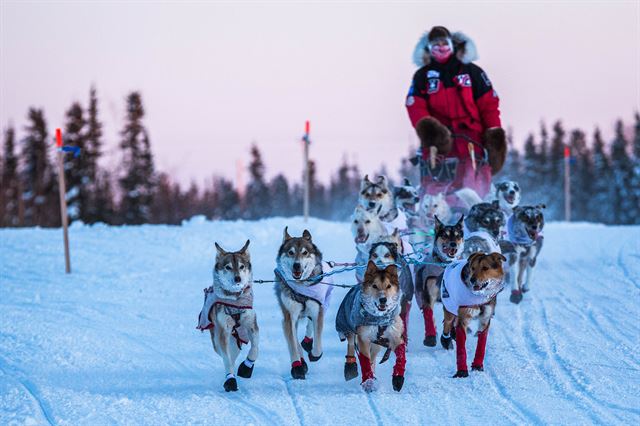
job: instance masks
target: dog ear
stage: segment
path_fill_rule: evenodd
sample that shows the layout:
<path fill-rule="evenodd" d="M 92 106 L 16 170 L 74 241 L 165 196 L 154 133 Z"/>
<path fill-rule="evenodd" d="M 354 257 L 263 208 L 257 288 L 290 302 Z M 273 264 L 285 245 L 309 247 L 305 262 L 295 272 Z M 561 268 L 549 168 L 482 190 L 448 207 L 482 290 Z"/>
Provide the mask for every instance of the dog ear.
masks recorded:
<path fill-rule="evenodd" d="M 371 260 L 369 260 L 366 271 L 365 272 L 364 280 L 365 282 L 369 282 L 373 279 L 372 274 L 374 277 L 378 270 L 376 264 Z"/>
<path fill-rule="evenodd" d="M 499 253 L 493 253 L 493 255 L 498 257 L 502 262 L 506 262 L 507 260 L 505 256 L 503 254 Z"/>
<path fill-rule="evenodd" d="M 397 270 L 397 266 L 394 264 L 390 264 L 384 270 L 387 275 L 391 275 L 397 277 L 398 272 Z"/>
<path fill-rule="evenodd" d="M 403 183 L 404 186 L 411 186 L 411 184 L 410 180 L 406 177 L 405 176 Z"/>
<path fill-rule="evenodd" d="M 244 245 L 239 251 L 240 254 L 245 255 L 247 252 L 248 247 L 250 243 L 250 242 L 249 238 Z"/>
<path fill-rule="evenodd" d="M 434 215 L 435 223 L 435 231 L 437 234 L 439 230 L 444 226 L 442 222 L 441 222 L 437 216 L 438 215 Z"/>
<path fill-rule="evenodd" d="M 215 244 L 214 242 L 218 255 L 223 256 L 227 254 L 228 252 L 223 249 L 216 241 Z"/>
<path fill-rule="evenodd" d="M 474 252 L 468 257 L 467 262 L 470 265 L 480 258 L 485 256 L 485 254 L 481 252 Z"/>
<path fill-rule="evenodd" d="M 360 191 L 363 191 L 366 187 L 370 185 L 372 183 L 369 181 L 368 174 L 367 176 L 366 174 L 361 182 Z"/>
<path fill-rule="evenodd" d="M 455 226 L 461 228 L 463 228 L 464 219 L 465 217 L 463 213 L 458 221 Z"/>
<path fill-rule="evenodd" d="M 546 209 L 546 205 L 542 203 L 540 205 L 539 203 L 536 207 L 540 209 Z"/>
<path fill-rule="evenodd" d="M 312 240 L 312 237 L 310 232 L 306 229 L 303 232 L 302 237 L 307 240 L 310 241 Z"/>
<path fill-rule="evenodd" d="M 492 203 L 492 207 L 496 209 L 499 209 L 500 208 L 500 204 L 498 200 L 494 200 Z"/>
<path fill-rule="evenodd" d="M 286 226 L 284 230 L 283 238 L 283 242 L 285 242 L 291 239 L 292 237 L 289 235 L 288 230 L 288 226 Z"/>

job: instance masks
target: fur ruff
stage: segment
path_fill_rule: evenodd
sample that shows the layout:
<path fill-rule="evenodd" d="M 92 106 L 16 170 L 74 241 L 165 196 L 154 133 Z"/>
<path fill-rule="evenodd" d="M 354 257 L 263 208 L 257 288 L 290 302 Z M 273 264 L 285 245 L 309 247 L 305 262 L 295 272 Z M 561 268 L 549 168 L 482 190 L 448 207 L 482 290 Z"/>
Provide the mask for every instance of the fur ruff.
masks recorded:
<path fill-rule="evenodd" d="M 475 61 L 479 58 L 476 46 L 472 39 L 462 32 L 454 32 L 452 35 L 452 39 L 458 59 L 465 64 Z M 428 36 L 429 32 L 425 32 L 420 38 L 414 49 L 413 56 L 412 56 L 414 64 L 419 67 L 422 67 L 430 63 L 430 58 L 429 53 L 424 49 L 428 44 Z"/>

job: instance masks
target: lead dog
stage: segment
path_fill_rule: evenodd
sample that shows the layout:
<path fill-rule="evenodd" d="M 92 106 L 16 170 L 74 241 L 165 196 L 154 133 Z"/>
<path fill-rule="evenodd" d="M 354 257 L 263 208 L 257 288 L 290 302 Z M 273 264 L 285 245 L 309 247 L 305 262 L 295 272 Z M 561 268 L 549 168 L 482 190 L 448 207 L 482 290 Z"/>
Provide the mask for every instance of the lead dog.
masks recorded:
<path fill-rule="evenodd" d="M 322 278 L 322 274 L 329 270 L 322 261 L 322 254 L 313 242 L 309 231 L 305 229 L 301 237 L 291 237 L 285 227 L 282 245 L 279 249 L 277 257 L 277 267 L 275 271 L 275 291 L 283 316 L 283 328 L 288 347 L 292 367 L 291 374 L 294 379 L 305 379 L 308 368 L 303 356 L 303 349 L 307 351 L 310 362 L 317 362 L 322 357 L 322 336 L 324 317 L 329 304 L 332 287 L 326 283 L 329 278 Z M 304 340 L 299 344 L 297 336 L 298 322 L 303 319 L 308 319 Z"/>
<path fill-rule="evenodd" d="M 227 375 L 224 387 L 226 392 L 238 390 L 236 378 L 233 373 L 235 362 L 243 344 L 251 341 L 251 347 L 245 361 L 239 365 L 237 373 L 239 377 L 250 378 L 258 356 L 259 342 L 259 331 L 255 311 L 253 310 L 252 271 L 248 247 L 250 243 L 248 239 L 246 243 L 238 252 L 227 252 L 215 243 L 217 252 L 213 274 L 213 285 L 205 290 L 205 302 L 199 317 L 198 329 L 202 330 L 209 329 L 213 346 L 216 353 L 222 357 Z"/>
<path fill-rule="evenodd" d="M 404 369 L 406 361 L 406 346 L 402 336 L 404 327 L 400 315 L 400 302 L 402 294 L 398 280 L 398 272 L 395 265 L 388 266 L 384 269 L 379 269 L 374 262 L 369 261 L 363 283 L 352 287 L 343 300 L 336 316 L 336 329 L 342 341 L 347 340 L 347 352 L 344 373 L 346 381 L 357 377 L 357 368 L 355 354 L 357 343 L 358 355 L 362 376 L 361 384 L 366 393 L 376 389 L 375 366 L 377 354 L 384 347 L 388 348 L 381 362 L 385 362 L 391 350 L 396 353 L 396 363 L 393 370 L 392 382 L 394 390 L 401 391 L 404 381 Z"/>
<path fill-rule="evenodd" d="M 437 332 L 433 312 L 436 301 L 440 300 L 440 288 L 437 280 L 444 270 L 445 266 L 460 258 L 464 244 L 463 215 L 455 225 L 446 225 L 439 220 L 438 216 L 435 216 L 435 237 L 432 251 L 424 260 L 425 264 L 416 268 L 415 279 L 415 290 L 416 300 L 423 313 L 425 328 L 425 337 L 422 344 L 432 347 L 436 345 Z"/>
<path fill-rule="evenodd" d="M 468 377 L 466 350 L 466 338 L 467 328 L 471 319 L 478 319 L 479 323 L 477 335 L 478 339 L 474 359 L 472 363 L 472 370 L 483 371 L 483 365 L 486 347 L 486 342 L 491 319 L 495 311 L 497 293 L 501 291 L 504 285 L 504 273 L 501 263 L 507 259 L 502 254 L 496 253 L 487 254 L 479 253 L 473 253 L 468 259 L 454 262 L 447 266 L 441 278 L 442 301 L 444 309 L 444 323 L 441 343 L 445 349 L 450 349 L 452 345 L 452 338 L 451 333 L 455 325 L 457 371 L 453 378 Z"/>
<path fill-rule="evenodd" d="M 522 300 L 523 294 L 529 290 L 534 268 L 543 244 L 542 232 L 544 225 L 544 215 L 541 211 L 546 207 L 542 204 L 535 206 L 517 206 L 507 221 L 507 230 L 506 239 L 499 243 L 508 260 L 509 267 L 507 277 L 511 287 L 510 302 L 518 304 Z"/>

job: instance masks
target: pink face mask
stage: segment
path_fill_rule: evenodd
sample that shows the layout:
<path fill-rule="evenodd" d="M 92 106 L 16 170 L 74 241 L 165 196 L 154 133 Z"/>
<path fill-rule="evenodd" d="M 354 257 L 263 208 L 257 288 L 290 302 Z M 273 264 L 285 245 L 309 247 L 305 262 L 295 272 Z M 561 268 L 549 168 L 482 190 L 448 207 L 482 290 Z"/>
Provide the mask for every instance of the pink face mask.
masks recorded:
<path fill-rule="evenodd" d="M 448 44 L 444 45 L 436 45 L 431 47 L 430 52 L 431 56 L 437 61 L 441 63 L 445 62 L 450 58 L 453 53 L 452 47 Z"/>

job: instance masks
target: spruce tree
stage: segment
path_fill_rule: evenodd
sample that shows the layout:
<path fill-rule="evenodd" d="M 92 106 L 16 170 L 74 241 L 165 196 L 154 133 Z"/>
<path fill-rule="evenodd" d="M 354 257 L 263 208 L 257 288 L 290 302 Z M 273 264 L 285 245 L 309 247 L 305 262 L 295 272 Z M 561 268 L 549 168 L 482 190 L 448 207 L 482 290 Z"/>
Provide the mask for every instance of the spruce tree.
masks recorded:
<path fill-rule="evenodd" d="M 27 134 L 23 141 L 22 158 L 23 166 L 22 177 L 24 208 L 24 225 L 29 226 L 57 226 L 60 222 L 59 211 L 56 207 L 58 199 L 56 179 L 49 156 L 49 145 L 53 144 L 49 139 L 46 121 L 42 109 L 30 108 L 28 114 L 28 125 L 24 128 Z"/>
<path fill-rule="evenodd" d="M 251 160 L 249 167 L 250 180 L 246 189 L 246 208 L 245 215 L 247 219 L 258 219 L 268 215 L 270 209 L 268 188 L 265 179 L 265 168 L 260 151 L 255 143 L 251 148 Z"/>
<path fill-rule="evenodd" d="M 357 202 L 358 190 L 353 191 L 354 185 L 352 181 L 351 168 L 344 157 L 334 179 L 333 177 L 329 191 L 330 209 L 330 213 L 329 218 L 333 220 L 347 220 L 353 211 L 353 209 Z M 406 159 L 403 159 L 403 165 Z"/>
<path fill-rule="evenodd" d="M 0 208 L 2 208 L 2 214 L 0 217 L 0 226 L 17 226 L 19 223 L 19 206 L 20 200 L 18 170 L 18 159 L 15 152 L 15 129 L 10 125 L 5 131 L 4 144 L 4 150 L 2 160 L 2 171 L 0 201 Z"/>
<path fill-rule="evenodd" d="M 75 101 L 66 113 L 66 124 L 64 134 L 65 145 L 80 148 L 80 155 L 76 156 L 70 152 L 64 155 L 66 189 L 67 191 L 66 197 L 68 213 L 70 220 L 80 220 L 84 222 L 88 218 L 91 191 L 90 188 L 91 181 L 88 175 L 88 164 L 86 155 L 85 132 L 84 134 L 85 120 L 83 110 L 80 104 Z"/>
<path fill-rule="evenodd" d="M 635 118 L 632 161 L 633 165 L 633 171 L 630 184 L 630 188 L 635 204 L 635 209 L 631 212 L 631 216 L 634 218 L 634 223 L 640 223 L 640 115 L 636 111 L 634 118 Z"/>
<path fill-rule="evenodd" d="M 522 176 L 520 185 L 522 188 L 522 200 L 521 204 L 527 204 L 548 203 L 548 196 L 541 184 L 542 178 L 542 174 L 540 162 L 540 151 L 535 143 L 534 135 L 530 134 L 525 141 L 524 153 L 522 163 Z"/>
<path fill-rule="evenodd" d="M 150 208 L 152 203 L 155 184 L 155 174 L 148 133 L 142 122 L 145 113 L 142 103 L 141 95 L 137 92 L 133 92 L 127 98 L 127 106 L 125 127 L 121 133 L 122 139 L 120 144 L 123 154 L 122 166 L 125 174 L 120 178 L 120 186 L 123 196 L 121 203 L 121 214 L 125 224 L 140 224 L 148 222 L 150 218 Z"/>
<path fill-rule="evenodd" d="M 99 221 L 106 222 L 110 221 L 108 213 L 100 212 L 105 207 L 99 200 L 104 200 L 109 196 L 99 191 L 104 190 L 111 191 L 111 188 L 104 185 L 99 183 L 99 169 L 98 162 L 102 154 L 102 135 L 103 137 L 102 125 L 98 117 L 98 101 L 95 87 L 93 85 L 90 90 L 89 105 L 87 111 L 85 141 L 85 148 L 82 154 L 86 163 L 86 170 L 85 174 L 87 181 L 86 185 L 89 195 L 89 200 L 81 216 L 82 221 L 86 223 L 94 223 Z"/>
<path fill-rule="evenodd" d="M 570 135 L 570 145 L 572 158 L 571 165 L 571 214 L 572 220 L 583 221 L 589 220 L 589 212 L 591 197 L 593 192 L 592 187 L 593 179 L 592 175 L 593 169 L 591 154 L 588 148 L 584 132 L 580 130 L 573 130 Z"/>
<path fill-rule="evenodd" d="M 214 216 L 216 219 L 231 220 L 235 220 L 239 218 L 241 213 L 240 206 L 240 199 L 237 191 L 233 186 L 232 182 L 222 177 L 214 179 L 214 194 L 215 192 Z"/>
<path fill-rule="evenodd" d="M 624 130 L 622 120 L 617 120 L 615 130 L 615 138 L 611 145 L 611 162 L 613 174 L 613 193 L 614 215 L 615 223 L 626 224 L 634 223 L 637 219 L 633 217 L 636 207 L 636 201 L 630 184 L 633 176 L 633 165 L 628 152 L 628 142 L 624 134 Z"/>
<path fill-rule="evenodd" d="M 548 179 L 546 185 L 546 189 L 549 196 L 549 204 L 547 207 L 545 215 L 551 219 L 559 219 L 563 217 L 564 205 L 564 160 L 565 138 L 566 133 L 560 121 L 558 121 L 552 126 L 553 133 L 551 145 L 548 153 L 547 160 Z"/>
<path fill-rule="evenodd" d="M 279 174 L 271 180 L 269 187 L 270 198 L 272 207 L 271 210 L 271 216 L 277 216 L 288 217 L 292 215 L 291 195 L 290 195 L 288 182 L 285 176 L 281 174 Z"/>
<path fill-rule="evenodd" d="M 604 223 L 614 223 L 614 213 L 612 203 L 612 196 L 613 190 L 611 165 L 608 157 L 606 153 L 600 130 L 596 128 L 593 138 L 592 159 L 592 199 L 590 203 L 589 215 L 589 220 Z"/>

